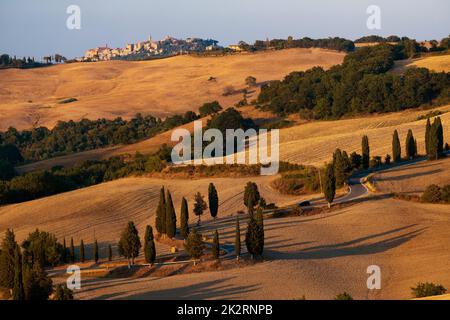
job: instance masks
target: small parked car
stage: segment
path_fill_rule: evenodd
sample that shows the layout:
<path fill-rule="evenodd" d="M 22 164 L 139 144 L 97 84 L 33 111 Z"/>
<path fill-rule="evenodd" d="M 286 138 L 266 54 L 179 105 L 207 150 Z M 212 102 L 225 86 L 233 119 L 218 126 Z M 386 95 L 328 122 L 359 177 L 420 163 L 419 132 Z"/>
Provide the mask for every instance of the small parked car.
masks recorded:
<path fill-rule="evenodd" d="M 310 201 L 304 201 L 298 204 L 300 205 L 298 206 L 302 207 L 306 207 L 311 205 Z"/>

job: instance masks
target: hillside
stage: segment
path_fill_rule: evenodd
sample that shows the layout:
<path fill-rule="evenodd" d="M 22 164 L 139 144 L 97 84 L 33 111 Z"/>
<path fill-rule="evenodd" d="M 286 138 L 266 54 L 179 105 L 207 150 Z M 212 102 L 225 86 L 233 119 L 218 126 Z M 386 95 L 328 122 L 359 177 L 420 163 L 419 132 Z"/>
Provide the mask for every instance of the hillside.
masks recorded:
<path fill-rule="evenodd" d="M 448 265 L 450 254 L 448 249 L 450 221 L 448 205 L 428 205 L 390 199 L 380 195 L 350 207 L 337 210 L 330 214 L 307 217 L 294 217 L 265 220 L 265 242 L 264 262 L 248 267 L 164 277 L 145 277 L 141 278 L 86 281 L 77 297 L 81 299 L 262 299 L 300 299 L 304 296 L 307 300 L 316 299 L 331 299 L 344 291 L 348 292 L 356 299 L 412 299 L 410 288 L 421 282 L 432 282 L 441 284 L 446 288 L 450 287 L 450 276 Z M 382 280 L 382 290 L 367 291 L 367 267 L 374 264 L 381 268 Z M 234 240 L 234 225 L 230 224 L 228 230 L 221 230 L 221 241 L 232 244 Z"/>
<path fill-rule="evenodd" d="M 241 93 L 225 97 L 222 95 L 224 88 L 231 85 L 237 90 L 245 88 L 244 81 L 247 76 L 252 75 L 261 83 L 282 78 L 287 74 L 296 70 L 306 70 L 315 66 L 328 68 L 343 61 L 344 53 L 319 49 L 292 49 L 252 54 L 244 54 L 219 57 L 205 57 L 183 56 L 158 60 L 137 62 L 115 61 L 92 63 L 78 63 L 26 70 L 9 69 L 0 71 L 0 130 L 5 130 L 11 126 L 21 129 L 27 129 L 33 126 L 42 126 L 53 127 L 58 120 L 72 120 L 122 117 L 129 118 L 139 112 L 161 117 L 191 110 L 196 111 L 203 103 L 216 100 L 225 106 L 231 106 L 242 99 Z M 70 103 L 58 103 L 67 98 L 74 98 L 78 100 Z M 253 92 L 251 97 L 256 97 L 257 92 Z M 208 80 L 213 76 L 216 80 Z"/>
<path fill-rule="evenodd" d="M 393 71 L 398 73 L 403 72 L 406 68 L 413 67 L 418 67 L 427 68 L 433 71 L 438 72 L 450 72 L 450 53 L 445 55 L 427 56 L 423 58 L 402 60 L 396 62 L 396 65 Z"/>
<path fill-rule="evenodd" d="M 352 118 L 348 119 L 331 121 L 320 121 L 304 122 L 295 126 L 280 130 L 280 156 L 281 160 L 307 165 L 320 165 L 329 160 L 335 149 L 340 148 L 350 153 L 354 151 L 360 152 L 361 144 L 361 138 L 365 133 L 369 136 L 372 155 L 378 155 L 383 156 L 391 152 L 391 143 L 393 131 L 398 128 L 402 145 L 408 129 L 412 129 L 417 140 L 419 153 L 424 153 L 424 136 L 426 120 L 417 120 L 418 117 L 427 114 L 430 110 L 408 110 L 403 112 Z M 138 151 L 142 153 L 148 153 L 156 151 L 159 146 L 164 143 L 170 144 L 171 130 L 150 139 L 134 144 L 127 145 L 89 151 L 42 161 L 19 167 L 18 171 L 23 173 L 35 170 L 49 169 L 57 165 L 70 166 L 88 159 L 105 159 L 114 155 L 127 154 L 133 154 Z M 441 117 L 444 127 L 444 137 L 449 141 L 450 129 L 450 105 L 435 109 L 444 113 Z M 247 107 L 242 110 L 244 115 L 258 118 L 268 116 L 263 112 L 255 111 L 252 107 Z M 187 124 L 182 127 L 192 130 L 193 124 Z"/>
<path fill-rule="evenodd" d="M 19 240 L 23 240 L 29 233 L 37 228 L 55 233 L 59 238 L 66 237 L 73 237 L 77 241 L 83 238 L 87 243 L 93 239 L 94 233 L 100 243 L 117 242 L 121 231 L 128 221 L 134 221 L 142 233 L 148 223 L 154 225 L 154 216 L 159 197 L 160 186 L 168 187 L 172 193 L 174 204 L 178 215 L 183 195 L 189 201 L 191 222 L 195 222 L 196 218 L 192 211 L 194 194 L 199 191 L 207 196 L 208 185 L 212 180 L 215 184 L 219 193 L 219 217 L 227 216 L 245 208 L 243 204 L 243 193 L 245 184 L 249 181 L 255 181 L 259 186 L 259 190 L 268 203 L 275 202 L 279 205 L 290 204 L 296 201 L 298 197 L 280 195 L 270 188 L 270 181 L 273 177 L 225 178 L 190 180 L 167 180 L 143 178 L 127 178 L 28 202 L 0 207 L 0 235 L 8 228 L 13 228 Z M 207 210 L 201 219 L 205 221 L 211 219 Z M 188 183 L 190 188 L 185 188 Z"/>

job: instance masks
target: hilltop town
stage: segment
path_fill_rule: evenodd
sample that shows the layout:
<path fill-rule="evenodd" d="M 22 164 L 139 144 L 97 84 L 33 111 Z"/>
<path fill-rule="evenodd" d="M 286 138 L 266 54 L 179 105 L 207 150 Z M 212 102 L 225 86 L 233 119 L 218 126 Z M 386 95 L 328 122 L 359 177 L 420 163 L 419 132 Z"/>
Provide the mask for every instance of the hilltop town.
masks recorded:
<path fill-rule="evenodd" d="M 168 35 L 160 41 L 154 41 L 151 37 L 146 41 L 128 44 L 123 48 L 111 48 L 107 45 L 87 50 L 81 61 L 96 61 L 119 60 L 139 60 L 154 57 L 163 57 L 182 54 L 217 50 L 223 48 L 218 45 L 218 41 L 211 39 L 189 38 L 185 39 L 177 39 Z"/>

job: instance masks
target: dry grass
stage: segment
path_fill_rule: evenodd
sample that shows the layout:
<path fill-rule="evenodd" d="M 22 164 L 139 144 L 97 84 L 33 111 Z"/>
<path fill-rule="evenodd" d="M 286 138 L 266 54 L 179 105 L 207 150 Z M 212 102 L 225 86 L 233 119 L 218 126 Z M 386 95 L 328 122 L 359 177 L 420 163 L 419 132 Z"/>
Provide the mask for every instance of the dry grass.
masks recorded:
<path fill-rule="evenodd" d="M 267 203 L 275 202 L 279 205 L 286 205 L 294 202 L 299 198 L 279 195 L 270 188 L 270 181 L 273 177 L 259 177 L 250 178 L 226 178 L 187 180 L 166 180 L 151 178 L 127 178 L 37 200 L 18 204 L 0 207 L 0 235 L 8 228 L 13 228 L 19 240 L 23 240 L 30 232 L 37 228 L 54 233 L 59 239 L 73 237 L 77 244 L 81 238 L 87 243 L 92 243 L 95 236 L 99 242 L 102 254 L 106 257 L 107 243 L 117 243 L 120 233 L 128 221 L 134 221 L 142 234 L 147 224 L 154 225 L 154 216 L 159 198 L 159 193 L 161 186 L 166 186 L 172 193 L 175 207 L 178 215 L 182 196 L 187 197 L 190 208 L 190 221 L 195 223 L 196 219 L 192 211 L 194 193 L 199 191 L 207 197 L 208 185 L 211 181 L 215 183 L 219 193 L 219 217 L 227 216 L 240 210 L 244 210 L 243 199 L 243 192 L 245 184 L 249 181 L 255 181 L 258 185 L 262 196 L 266 198 Z M 209 210 L 203 214 L 202 220 L 210 220 Z"/>
<path fill-rule="evenodd" d="M 430 111 L 418 110 L 396 113 L 352 119 L 335 121 L 319 121 L 284 129 L 280 133 L 280 154 L 282 160 L 308 165 L 321 165 L 325 162 L 330 161 L 332 153 L 337 147 L 350 153 L 354 151 L 361 153 L 361 139 L 363 135 L 368 135 L 370 144 L 371 154 L 382 156 L 392 153 L 391 143 L 393 131 L 398 130 L 402 145 L 404 143 L 408 129 L 412 129 L 418 144 L 419 153 L 425 154 L 424 141 L 426 119 L 417 121 L 418 116 L 425 114 Z M 450 113 L 440 115 L 443 123 L 445 140 L 449 142 L 450 132 Z M 438 109 L 444 111 L 450 110 L 450 105 Z"/>
<path fill-rule="evenodd" d="M 226 97 L 222 96 L 224 87 L 231 85 L 238 89 L 245 88 L 244 79 L 250 75 L 255 76 L 258 82 L 280 79 L 292 71 L 308 69 L 319 65 L 326 68 L 342 62 L 344 54 L 320 49 L 292 49 L 254 54 L 245 54 L 220 57 L 204 57 L 182 56 L 160 60 L 137 62 L 114 61 L 94 63 L 81 63 L 26 70 L 9 69 L 0 71 L 0 130 L 6 130 L 10 125 L 22 130 L 37 125 L 51 127 L 59 120 L 79 120 L 84 117 L 89 119 L 123 117 L 128 119 L 138 112 L 161 117 L 196 109 L 205 102 L 217 100 L 224 106 L 231 106 L 242 99 L 242 93 Z M 60 100 L 75 97 L 78 101 L 59 105 Z M 258 92 L 256 88 L 249 100 L 255 98 Z M 210 77 L 215 77 L 217 81 L 208 81 Z"/>
<path fill-rule="evenodd" d="M 412 165 L 394 169 L 378 174 L 373 177 L 377 190 L 387 193 L 397 193 L 412 196 L 420 196 L 428 185 L 435 184 L 442 186 L 449 183 L 450 179 L 450 158 L 446 158 L 438 161 L 424 162 Z"/>
<path fill-rule="evenodd" d="M 305 295 L 306 299 L 333 299 L 339 292 L 348 291 L 355 299 L 412 299 L 410 288 L 418 282 L 430 281 L 450 287 L 450 277 L 448 262 L 450 258 L 449 241 L 450 216 L 445 206 L 410 203 L 388 199 L 377 198 L 336 211 L 330 214 L 311 217 L 293 217 L 266 220 L 265 225 L 266 242 L 265 247 L 265 262 L 243 268 L 171 276 L 167 278 L 145 278 L 87 282 L 76 296 L 81 299 L 265 299 L 298 299 Z M 382 290 L 367 291 L 367 267 L 374 264 L 380 266 L 382 274 Z M 221 232 L 221 240 L 233 243 L 234 231 L 232 227 Z"/>
<path fill-rule="evenodd" d="M 406 68 L 413 67 L 420 67 L 427 68 L 436 72 L 450 72 L 450 54 L 445 55 L 441 55 L 429 56 L 423 58 L 415 59 L 409 59 L 405 60 L 397 61 L 394 70 L 394 72 L 400 73 L 405 71 Z"/>

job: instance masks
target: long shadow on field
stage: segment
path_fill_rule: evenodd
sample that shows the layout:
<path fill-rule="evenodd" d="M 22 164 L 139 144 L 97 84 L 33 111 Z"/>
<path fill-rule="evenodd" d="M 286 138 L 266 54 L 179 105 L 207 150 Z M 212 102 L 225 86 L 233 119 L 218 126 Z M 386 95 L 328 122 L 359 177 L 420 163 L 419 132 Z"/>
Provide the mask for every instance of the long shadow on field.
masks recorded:
<path fill-rule="evenodd" d="M 374 254 L 387 251 L 403 244 L 420 235 L 427 228 L 422 228 L 406 232 L 417 225 L 410 225 L 405 227 L 393 229 L 388 231 L 367 236 L 344 242 L 335 244 L 315 246 L 304 248 L 299 248 L 299 250 L 286 252 L 275 251 L 272 249 L 293 248 L 304 245 L 304 243 L 292 244 L 287 244 L 284 246 L 278 246 L 274 248 L 267 246 L 264 256 L 275 259 L 326 259 L 345 256 Z"/>
<path fill-rule="evenodd" d="M 94 298 L 99 300 L 106 299 L 113 299 L 120 296 L 120 299 L 135 300 L 156 300 L 175 299 L 186 300 L 217 299 L 233 299 L 237 298 L 242 294 L 252 292 L 258 289 L 258 285 L 237 286 L 224 283 L 234 278 L 232 277 L 228 277 L 228 278 L 213 280 L 175 288 L 158 290 L 139 293 L 140 294 L 127 295 L 128 291 L 121 292 L 102 295 Z"/>
<path fill-rule="evenodd" d="M 425 176 L 442 172 L 444 170 L 440 169 L 434 169 L 436 170 L 431 170 L 423 172 L 417 173 L 407 174 L 391 177 L 378 177 L 376 180 L 380 182 L 381 181 L 399 181 L 417 177 Z"/>

